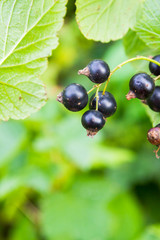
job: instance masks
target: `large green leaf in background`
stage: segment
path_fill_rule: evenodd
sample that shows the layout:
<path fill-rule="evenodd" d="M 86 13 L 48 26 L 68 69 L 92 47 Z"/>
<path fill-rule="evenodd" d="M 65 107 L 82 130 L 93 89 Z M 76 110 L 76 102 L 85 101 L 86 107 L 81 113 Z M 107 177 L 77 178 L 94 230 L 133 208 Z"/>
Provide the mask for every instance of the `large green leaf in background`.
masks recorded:
<path fill-rule="evenodd" d="M 123 39 L 123 43 L 125 48 L 125 51 L 128 57 L 130 58 L 134 57 L 138 55 L 147 56 L 147 57 L 154 56 L 158 54 L 159 54 L 159 50 L 151 48 L 150 47 L 146 45 L 146 43 L 142 41 L 142 40 L 135 31 L 131 30 L 130 29 Z M 136 67 L 136 70 L 145 71 L 149 71 L 149 66 L 148 68 L 149 63 L 146 61 L 145 61 L 139 60 L 141 61 L 136 61 L 131 63 Z"/>
<path fill-rule="evenodd" d="M 19 214 L 18 219 L 16 223 L 16 227 L 11 231 L 11 238 L 9 239 L 14 240 L 23 240 L 21 239 L 26 240 L 39 240 L 38 236 L 36 235 L 36 231 L 35 227 L 32 222 L 31 222 L 24 216 Z"/>
<path fill-rule="evenodd" d="M 7 122 L 9 123 L 4 122 L 0 124 L 0 164 L 0 169 L 7 163 L 8 163 L 10 159 L 11 159 L 20 151 L 22 146 L 26 140 L 26 130 L 23 125 L 19 124 L 15 122 Z"/>
<path fill-rule="evenodd" d="M 138 55 L 150 56 L 154 56 L 154 55 L 158 54 L 158 50 L 156 49 L 152 49 L 150 48 L 141 40 L 136 32 L 132 30 L 129 30 L 125 37 L 123 38 L 123 42 L 125 49 L 125 51 L 128 57 L 134 57 Z M 148 62 L 144 61 L 138 61 L 138 66 L 142 62 L 146 64 L 148 64 Z"/>
<path fill-rule="evenodd" d="M 102 1 L 96 0 L 97 1 L 89 0 L 88 1 L 82 0 L 76 0 L 77 9 L 76 13 L 77 17 L 77 21 L 80 29 L 86 38 L 95 40 L 99 40 L 103 42 L 108 42 L 111 40 L 116 40 L 121 38 L 125 35 L 129 28 L 133 27 L 136 21 L 137 10 L 140 10 L 141 4 L 141 0 L 100 0 Z"/>
<path fill-rule="evenodd" d="M 146 0 L 144 3 L 144 7 L 143 9 L 142 16 L 137 23 L 135 29 L 138 35 L 149 47 L 156 48 L 160 50 L 160 0 Z"/>
<path fill-rule="evenodd" d="M 146 229 L 145 231 L 140 238 L 137 239 L 136 237 L 136 240 L 159 240 L 160 238 L 160 225 L 158 224 L 156 225 L 152 225 L 147 228 Z"/>
<path fill-rule="evenodd" d="M 65 8 L 66 0 L 22 0 L 2 0 L 0 3 L 0 10 L 1 14 L 0 19 L 0 119 L 7 120 L 10 118 L 17 119 L 22 119 L 26 117 L 43 106 L 46 100 L 46 92 L 43 84 L 38 77 L 46 68 L 47 60 L 44 58 L 52 54 L 52 49 L 56 48 L 58 41 L 56 34 L 61 27 L 63 22 L 63 17 L 65 13 Z"/>
<path fill-rule="evenodd" d="M 104 176 L 96 176 L 87 176 L 78 177 L 72 186 L 66 191 L 60 192 L 58 191 L 53 194 L 48 195 L 42 199 L 41 204 L 42 216 L 41 229 L 48 240 L 58 240 L 62 239 L 69 240 L 121 240 L 132 240 L 142 228 L 142 223 L 141 212 L 134 197 L 127 193 L 123 193 L 119 186 L 110 182 Z"/>

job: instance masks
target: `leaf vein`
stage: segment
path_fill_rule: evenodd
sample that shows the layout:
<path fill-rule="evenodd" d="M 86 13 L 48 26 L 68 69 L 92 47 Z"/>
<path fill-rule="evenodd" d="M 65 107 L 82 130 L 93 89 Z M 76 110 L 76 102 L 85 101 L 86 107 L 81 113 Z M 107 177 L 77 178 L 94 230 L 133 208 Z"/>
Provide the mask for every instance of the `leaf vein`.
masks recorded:
<path fill-rule="evenodd" d="M 0 62 L 0 65 L 4 63 L 4 62 L 14 51 L 18 45 L 27 34 L 37 25 L 40 21 L 51 9 L 55 4 L 57 2 L 53 2 L 53 4 L 41 15 L 42 16 L 38 18 L 38 19 L 33 25 L 29 30 L 28 28 L 28 31 L 23 34 L 22 35 L 18 42 L 17 42 L 7 55 L 3 58 L 2 59 Z"/>
<path fill-rule="evenodd" d="M 14 0 L 14 2 L 12 6 L 11 13 L 9 17 L 9 21 L 7 25 L 6 33 L 4 43 L 4 51 L 3 58 L 5 55 L 7 42 L 8 36 L 8 32 L 12 17 L 12 16 L 16 2 L 16 0 Z"/>
<path fill-rule="evenodd" d="M 27 92 L 21 89 L 20 89 L 13 85 L 0 81 L 1 86 L 2 85 L 5 85 L 11 88 L 13 88 L 25 94 L 36 98 L 40 99 L 42 99 L 37 96 Z"/>

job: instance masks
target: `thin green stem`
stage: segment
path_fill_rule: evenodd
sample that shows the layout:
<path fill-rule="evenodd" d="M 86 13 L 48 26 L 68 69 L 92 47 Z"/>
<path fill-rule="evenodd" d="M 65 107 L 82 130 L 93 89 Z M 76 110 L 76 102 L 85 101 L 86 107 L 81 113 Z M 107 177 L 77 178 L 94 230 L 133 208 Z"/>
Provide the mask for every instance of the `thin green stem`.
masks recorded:
<path fill-rule="evenodd" d="M 86 93 L 89 94 L 91 92 L 96 88 L 97 88 L 98 85 L 94 85 L 92 89 L 91 89 Z"/>
<path fill-rule="evenodd" d="M 160 75 L 156 77 L 153 79 L 156 81 L 160 79 Z"/>
<path fill-rule="evenodd" d="M 98 93 L 100 86 L 99 84 L 97 87 L 95 98 L 96 96 L 96 110 L 98 110 L 98 102 L 99 98 Z"/>
<path fill-rule="evenodd" d="M 29 221 L 33 224 L 35 224 L 35 222 L 32 218 L 23 208 L 19 208 L 19 210 Z"/>
<path fill-rule="evenodd" d="M 129 59 L 123 62 L 113 69 L 110 74 L 104 88 L 103 93 L 104 95 L 105 93 L 105 92 L 111 77 L 116 71 L 126 64 L 130 62 L 136 61 L 139 60 L 144 60 L 155 63 L 156 65 L 160 66 L 160 62 L 158 62 L 153 59 L 147 57 L 141 56 L 137 56 L 137 57 Z"/>

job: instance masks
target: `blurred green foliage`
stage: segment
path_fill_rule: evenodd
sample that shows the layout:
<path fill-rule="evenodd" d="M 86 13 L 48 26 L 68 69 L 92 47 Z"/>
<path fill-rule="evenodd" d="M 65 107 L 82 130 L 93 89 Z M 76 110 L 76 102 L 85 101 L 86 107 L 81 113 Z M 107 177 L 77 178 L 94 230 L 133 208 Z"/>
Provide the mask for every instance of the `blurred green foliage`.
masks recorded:
<path fill-rule="evenodd" d="M 48 70 L 43 74 L 42 79 L 46 83 L 49 98 L 48 102 L 40 111 L 23 121 L 12 121 L 0 123 L 0 239 L 5 240 L 114 240 L 160 240 L 160 211 L 159 207 L 160 197 L 160 163 L 153 154 L 153 147 L 147 142 L 146 134 L 151 125 L 144 108 L 138 100 L 126 101 L 125 96 L 128 90 L 128 80 L 138 70 L 136 65 L 128 65 L 114 75 L 107 89 L 115 96 L 118 106 L 115 116 L 108 119 L 105 128 L 93 139 L 88 139 L 80 121 L 82 113 L 69 113 L 60 103 L 56 102 L 56 95 L 68 84 L 74 82 L 82 84 L 89 90 L 93 85 L 85 77 L 77 75 L 77 71 L 82 68 L 90 61 L 95 58 L 100 58 L 107 61 L 112 69 L 118 64 L 127 59 L 122 41 L 104 44 L 87 40 L 82 36 L 72 15 L 74 8 L 73 1 L 69 1 L 70 5 L 64 26 L 60 33 L 60 44 L 49 60 Z"/>

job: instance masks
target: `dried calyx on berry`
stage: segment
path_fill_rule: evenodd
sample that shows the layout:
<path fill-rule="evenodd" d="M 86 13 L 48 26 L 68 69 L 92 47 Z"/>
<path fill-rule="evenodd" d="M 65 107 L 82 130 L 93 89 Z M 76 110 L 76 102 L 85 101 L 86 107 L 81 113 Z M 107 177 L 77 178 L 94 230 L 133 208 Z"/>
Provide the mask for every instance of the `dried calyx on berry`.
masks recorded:
<path fill-rule="evenodd" d="M 107 63 L 101 60 L 95 60 L 91 61 L 84 69 L 78 71 L 79 76 L 80 75 L 84 75 L 88 77 L 92 82 L 97 83 L 101 83 L 105 82 L 108 78 L 110 74 L 110 69 Z"/>
<path fill-rule="evenodd" d="M 87 92 L 83 86 L 79 84 L 74 83 L 69 85 L 57 96 L 57 101 L 61 102 L 68 110 L 75 112 L 82 110 L 87 105 L 88 101 L 88 96 Z"/>
<path fill-rule="evenodd" d="M 128 94 L 126 96 L 127 100 L 129 100 L 133 98 L 138 98 L 143 100 L 148 98 L 153 92 L 155 88 L 155 86 L 154 79 L 149 76 L 148 74 L 144 73 L 137 73 L 139 74 L 135 74 L 130 80 L 130 82 L 129 84 L 130 90 Z"/>
<path fill-rule="evenodd" d="M 87 131 L 87 136 L 92 137 L 97 134 L 98 131 L 104 127 L 106 121 L 102 113 L 96 110 L 89 110 L 85 112 L 82 117 L 81 120 L 83 126 Z"/>
<path fill-rule="evenodd" d="M 117 104 L 115 99 L 113 95 L 110 93 L 106 91 L 103 95 L 103 91 L 99 91 L 98 94 L 98 111 L 100 111 L 103 115 L 106 118 L 111 116 L 115 113 L 117 108 Z M 89 106 L 90 109 L 96 109 L 96 99 L 97 101 L 95 94 L 93 94 L 90 99 Z"/>
<path fill-rule="evenodd" d="M 150 72 L 156 76 L 160 75 L 160 66 L 159 66 L 156 64 L 152 62 L 149 63 L 149 68 Z M 158 62 L 160 62 L 160 55 L 157 55 L 153 57 L 154 60 Z"/>
<path fill-rule="evenodd" d="M 160 158 L 160 156 L 158 156 L 158 152 L 160 148 L 160 124 L 157 125 L 153 128 L 150 129 L 147 134 L 147 138 L 150 143 L 157 146 L 159 148 L 155 151 L 154 151 L 156 155 L 157 158 Z"/>

